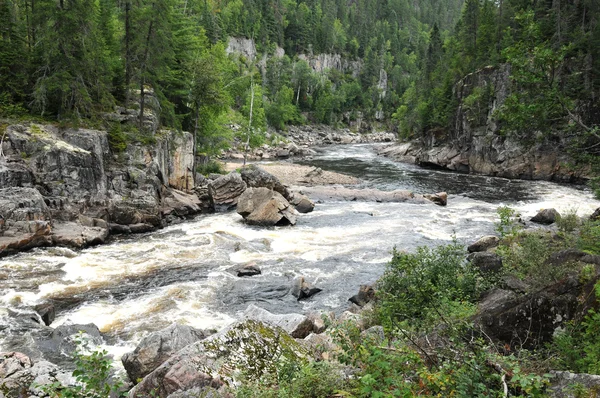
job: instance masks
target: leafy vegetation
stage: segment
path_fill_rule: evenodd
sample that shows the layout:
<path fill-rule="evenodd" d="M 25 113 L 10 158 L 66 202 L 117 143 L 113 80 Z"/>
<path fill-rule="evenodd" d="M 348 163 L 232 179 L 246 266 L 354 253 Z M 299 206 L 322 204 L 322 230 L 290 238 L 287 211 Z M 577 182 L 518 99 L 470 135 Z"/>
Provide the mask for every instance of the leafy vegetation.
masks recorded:
<path fill-rule="evenodd" d="M 72 374 L 78 384 L 70 386 L 64 386 L 58 381 L 51 384 L 34 386 L 50 398 L 105 398 L 111 396 L 118 396 L 123 386 L 122 382 L 112 379 L 112 359 L 107 356 L 106 350 L 90 349 L 90 342 L 81 331 L 75 338 L 74 342 L 76 347 L 73 353 L 73 357 L 75 368 Z"/>

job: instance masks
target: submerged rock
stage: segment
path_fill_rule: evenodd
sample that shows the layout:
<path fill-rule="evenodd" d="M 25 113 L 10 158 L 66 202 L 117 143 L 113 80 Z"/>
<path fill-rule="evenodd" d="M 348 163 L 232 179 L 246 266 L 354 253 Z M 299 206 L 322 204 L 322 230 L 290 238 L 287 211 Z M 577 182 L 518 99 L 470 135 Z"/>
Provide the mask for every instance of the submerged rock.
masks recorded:
<path fill-rule="evenodd" d="M 237 268 L 236 271 L 238 277 L 246 277 L 259 275 L 263 272 L 261 270 L 256 263 L 249 263 Z"/>
<path fill-rule="evenodd" d="M 291 294 L 299 300 L 305 299 L 310 297 L 322 291 L 322 289 L 315 287 L 310 283 L 303 277 L 299 277 L 294 280 L 291 291 Z"/>
<path fill-rule="evenodd" d="M 280 194 L 267 188 L 249 188 L 239 197 L 237 211 L 244 218 L 248 224 L 265 226 L 284 225 L 295 225 L 297 213 L 286 199 Z"/>
<path fill-rule="evenodd" d="M 187 346 L 207 337 L 209 334 L 204 331 L 185 325 L 179 325 L 174 323 L 168 327 L 143 338 L 134 351 L 123 355 L 122 360 L 123 365 L 131 381 L 136 382 L 150 373 L 178 351 Z"/>
<path fill-rule="evenodd" d="M 446 192 L 438 192 L 440 193 L 431 194 L 427 194 L 423 195 L 423 197 L 429 200 L 438 205 L 442 206 L 446 206 L 447 202 L 448 196 Z"/>
<path fill-rule="evenodd" d="M 220 332 L 186 347 L 179 351 L 147 376 L 129 392 L 128 397 L 133 398 L 154 396 L 164 398 L 176 392 L 180 394 L 194 389 L 203 390 L 207 387 L 218 389 L 225 385 L 232 385 L 243 373 L 255 380 L 267 373 L 275 373 L 279 361 L 300 362 L 306 359 L 307 353 L 305 349 L 280 327 L 270 326 L 254 320 L 245 320 L 234 324 Z"/>

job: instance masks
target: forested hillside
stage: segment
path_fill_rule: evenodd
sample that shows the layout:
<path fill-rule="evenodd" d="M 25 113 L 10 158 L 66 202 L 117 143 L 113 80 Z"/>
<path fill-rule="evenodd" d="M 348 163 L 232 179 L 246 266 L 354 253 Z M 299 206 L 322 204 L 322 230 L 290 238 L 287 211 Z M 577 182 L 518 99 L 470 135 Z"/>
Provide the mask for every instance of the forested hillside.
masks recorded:
<path fill-rule="evenodd" d="M 253 126 L 256 130 L 264 129 L 267 123 L 280 128 L 289 123 L 312 121 L 332 124 L 361 117 L 385 119 L 398 108 L 401 95 L 417 81 L 428 46 L 430 31 L 451 30 L 461 14 L 462 0 L 432 0 L 413 2 L 407 0 L 357 1 L 324 0 L 320 1 L 268 0 L 245 1 L 167 0 L 118 1 L 114 0 L 3 0 L 0 6 L 0 114 L 13 117 L 27 115 L 68 122 L 98 119 L 117 105 L 146 108 L 156 102 L 146 97 L 147 92 L 157 99 L 162 126 L 196 131 L 205 148 L 215 149 L 226 131 L 221 126 L 230 122 L 247 123 L 251 99 L 255 97 Z M 312 56 L 320 53 L 335 53 L 358 66 L 352 71 L 333 70 L 316 74 L 301 55 Z M 228 58 L 225 51 L 229 36 L 254 39 L 259 53 L 271 55 L 258 67 L 260 59 Z M 277 47 L 285 49 L 285 56 L 273 57 Z"/>

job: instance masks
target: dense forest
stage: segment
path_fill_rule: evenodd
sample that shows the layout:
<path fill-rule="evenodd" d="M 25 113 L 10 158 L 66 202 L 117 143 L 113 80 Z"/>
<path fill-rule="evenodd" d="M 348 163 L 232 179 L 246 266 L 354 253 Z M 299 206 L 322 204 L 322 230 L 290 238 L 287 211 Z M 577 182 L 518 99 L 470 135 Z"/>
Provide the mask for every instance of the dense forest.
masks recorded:
<path fill-rule="evenodd" d="M 347 123 L 357 119 L 385 121 L 405 137 L 415 137 L 437 129 L 451 129 L 457 104 L 452 90 L 460 79 L 483 68 L 510 64 L 512 90 L 496 116 L 506 134 L 515 134 L 524 141 L 557 133 L 577 139 L 578 147 L 597 148 L 599 113 L 597 96 L 600 85 L 600 4 L 593 0 L 457 0 L 379 0 L 375 1 L 299 0 L 2 0 L 0 7 L 0 113 L 5 116 L 31 115 L 62 121 L 98 120 L 116 105 L 128 107 L 155 108 L 163 126 L 196 132 L 203 150 L 218 150 L 228 132 L 223 126 L 231 122 L 247 126 L 252 102 L 252 131 L 264 131 L 267 125 L 282 129 L 287 124 L 314 122 L 333 124 Z M 270 55 L 262 60 L 226 56 L 228 37 L 253 38 L 259 53 Z M 337 54 L 357 67 L 342 71 L 333 69 L 316 74 L 304 55 Z M 467 99 L 467 106 L 482 108 L 489 100 L 490 90 L 479 89 Z M 274 56 L 278 47 L 285 50 L 285 56 Z"/>

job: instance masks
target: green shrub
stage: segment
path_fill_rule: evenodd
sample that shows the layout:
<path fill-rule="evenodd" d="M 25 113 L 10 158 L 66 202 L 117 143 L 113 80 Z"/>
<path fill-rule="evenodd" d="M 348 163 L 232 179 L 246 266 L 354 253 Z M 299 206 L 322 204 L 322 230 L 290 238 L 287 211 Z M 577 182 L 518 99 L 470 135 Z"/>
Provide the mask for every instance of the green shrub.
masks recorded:
<path fill-rule="evenodd" d="M 389 329 L 399 322 L 410 319 L 413 323 L 418 320 L 425 321 L 431 313 L 437 314 L 441 308 L 456 306 L 464 302 L 472 302 L 478 297 L 480 277 L 478 273 L 466 260 L 465 251 L 463 247 L 455 243 L 434 248 L 420 247 L 415 254 L 400 252 L 394 249 L 392 259 L 378 284 L 378 290 L 377 294 L 379 315 L 383 325 Z"/>
<path fill-rule="evenodd" d="M 578 240 L 577 244 L 578 248 L 591 254 L 600 254 L 600 221 L 587 221 L 581 226 Z"/>
<path fill-rule="evenodd" d="M 497 209 L 499 220 L 496 224 L 496 230 L 502 238 L 513 236 L 517 234 L 521 228 L 517 223 L 515 219 L 516 215 L 516 211 L 508 206 L 502 206 Z"/>
<path fill-rule="evenodd" d="M 569 209 L 561 215 L 556 222 L 558 228 L 560 232 L 567 233 L 571 233 L 578 227 L 580 222 L 579 218 L 575 209 Z"/>
<path fill-rule="evenodd" d="M 123 131 L 121 127 L 120 123 L 113 123 L 108 130 L 108 142 L 111 149 L 114 153 L 119 153 L 124 151 L 127 147 L 127 135 Z"/>
<path fill-rule="evenodd" d="M 226 172 L 222 163 L 216 160 L 208 160 L 204 162 L 197 165 L 197 172 L 206 176 L 212 173 L 217 174 L 225 174 Z"/>
<path fill-rule="evenodd" d="M 94 350 L 90 351 L 89 342 L 84 334 L 81 331 L 75 338 L 75 342 L 76 348 L 73 354 L 73 357 L 76 367 L 72 374 L 75 377 L 77 384 L 73 386 L 64 386 L 58 381 L 49 385 L 37 386 L 42 392 L 51 398 L 105 398 L 118 393 L 123 385 L 121 381 L 115 381 L 111 379 L 112 361 L 106 350 Z"/>

